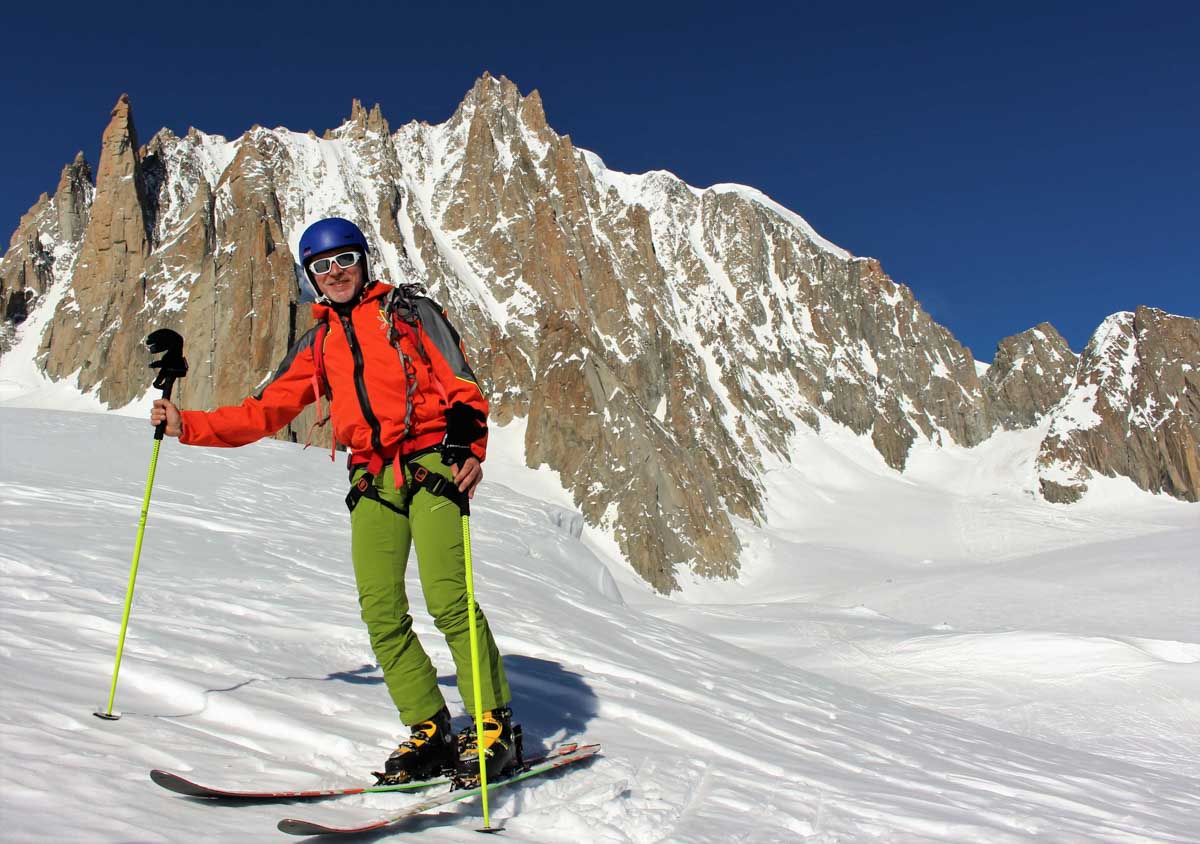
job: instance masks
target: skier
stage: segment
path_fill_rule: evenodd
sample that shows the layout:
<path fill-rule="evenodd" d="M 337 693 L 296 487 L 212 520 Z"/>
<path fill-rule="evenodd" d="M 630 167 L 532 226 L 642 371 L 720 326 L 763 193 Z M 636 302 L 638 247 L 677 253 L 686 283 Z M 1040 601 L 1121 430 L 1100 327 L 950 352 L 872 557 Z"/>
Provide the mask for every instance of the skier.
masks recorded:
<path fill-rule="evenodd" d="M 483 477 L 488 404 L 465 358 L 459 337 L 441 309 L 414 286 L 393 287 L 369 278 L 367 240 L 354 222 L 332 217 L 308 226 L 299 243 L 301 267 L 321 295 L 312 310 L 318 324 L 292 346 L 269 384 L 240 405 L 209 411 L 182 411 L 164 398 L 153 402 L 151 424 L 167 423 L 166 433 L 190 445 L 238 447 L 275 433 L 311 404 L 328 395 L 334 435 L 350 452 L 352 557 L 363 621 L 392 699 L 412 735 L 387 758 L 380 782 L 395 783 L 431 778 L 453 770 L 463 780 L 476 776 L 481 743 L 489 778 L 514 764 L 517 756 L 509 706 L 511 696 L 500 655 L 482 611 L 476 606 L 484 732 L 480 742 L 472 725 L 455 738 L 434 667 L 413 631 L 404 578 L 411 543 L 416 546 L 420 579 L 427 606 L 452 653 L 460 693 L 469 713 L 474 711 L 463 536 L 457 496 L 472 497 Z"/>

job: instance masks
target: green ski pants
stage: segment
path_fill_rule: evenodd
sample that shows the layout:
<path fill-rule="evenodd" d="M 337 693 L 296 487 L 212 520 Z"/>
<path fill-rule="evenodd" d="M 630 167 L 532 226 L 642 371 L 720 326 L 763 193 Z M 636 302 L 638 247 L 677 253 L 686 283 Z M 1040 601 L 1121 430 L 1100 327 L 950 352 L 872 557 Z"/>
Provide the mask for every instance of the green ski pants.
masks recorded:
<path fill-rule="evenodd" d="M 448 644 L 456 669 L 458 688 L 468 712 L 474 712 L 469 623 L 461 513 L 455 502 L 418 488 L 405 517 L 363 496 L 351 514 L 353 560 L 362 618 L 366 623 L 373 651 L 383 671 L 385 682 L 403 723 L 410 726 L 430 718 L 445 705 L 434 666 L 415 635 L 404 578 L 411 544 L 416 546 L 420 582 L 428 610 Z M 482 708 L 488 710 L 509 704 L 511 696 L 501 657 L 481 608 L 475 603 L 479 648 Z M 405 465 L 405 487 L 396 490 L 390 465 L 373 480 L 380 497 L 401 508 L 412 481 L 410 469 Z M 441 463 L 440 453 L 428 453 L 415 461 L 429 470 L 450 478 L 453 471 Z M 355 482 L 362 473 L 360 469 L 352 476 Z"/>

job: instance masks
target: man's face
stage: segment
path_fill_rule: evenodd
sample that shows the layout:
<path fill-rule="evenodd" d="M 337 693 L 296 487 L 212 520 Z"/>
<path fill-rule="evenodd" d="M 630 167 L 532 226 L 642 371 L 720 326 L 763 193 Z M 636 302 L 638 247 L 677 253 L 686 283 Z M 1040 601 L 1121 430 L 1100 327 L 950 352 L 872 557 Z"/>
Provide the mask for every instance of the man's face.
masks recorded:
<path fill-rule="evenodd" d="M 348 250 L 343 247 L 320 253 L 308 259 L 306 264 L 310 269 L 320 292 L 334 303 L 342 304 L 355 300 L 364 285 L 364 277 L 363 273 L 364 263 L 361 253 L 356 250 Z M 351 252 L 358 255 L 358 261 L 351 266 L 345 268 L 336 260 L 331 260 Z M 324 268 L 324 264 L 328 263 L 328 272 L 318 274 L 312 265 L 319 261 L 318 267 Z M 324 262 L 320 259 L 331 259 Z"/>

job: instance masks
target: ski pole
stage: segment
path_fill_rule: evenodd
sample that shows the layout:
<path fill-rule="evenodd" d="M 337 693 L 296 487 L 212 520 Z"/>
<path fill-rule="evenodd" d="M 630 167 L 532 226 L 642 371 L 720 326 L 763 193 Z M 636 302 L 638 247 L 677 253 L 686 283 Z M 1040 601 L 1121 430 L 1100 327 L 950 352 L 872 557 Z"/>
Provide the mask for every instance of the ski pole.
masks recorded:
<path fill-rule="evenodd" d="M 479 768 L 481 796 L 484 824 L 482 831 L 489 832 L 494 831 L 490 826 L 486 761 L 483 743 L 483 718 L 479 656 L 478 632 L 477 628 L 469 524 L 469 499 L 465 493 L 461 493 L 462 528 L 464 549 L 465 576 L 468 604 L 468 611 L 473 690 L 474 696 L 474 717 L 476 729 L 476 745 Z"/>
<path fill-rule="evenodd" d="M 109 696 L 106 709 L 92 713 L 105 720 L 118 720 L 121 713 L 114 713 L 113 709 L 120 665 L 122 657 L 147 517 L 158 457 L 166 426 L 165 420 L 155 428 L 153 449 L 146 483 L 124 606 Z M 178 333 L 169 329 L 160 329 L 150 333 L 145 342 L 152 354 L 166 353 L 159 360 L 151 362 L 150 367 L 159 370 L 152 387 L 162 389 L 162 398 L 169 400 L 176 379 L 186 376 L 188 365 L 182 353 L 183 339 Z"/>

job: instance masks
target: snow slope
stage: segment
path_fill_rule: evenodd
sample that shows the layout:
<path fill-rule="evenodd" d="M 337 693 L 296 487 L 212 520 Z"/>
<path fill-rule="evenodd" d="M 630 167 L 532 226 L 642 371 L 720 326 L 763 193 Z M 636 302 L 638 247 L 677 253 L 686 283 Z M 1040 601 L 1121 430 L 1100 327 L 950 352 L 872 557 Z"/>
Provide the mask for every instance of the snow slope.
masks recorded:
<path fill-rule="evenodd" d="M 1001 437 L 977 450 L 918 455 L 910 474 L 891 473 L 864 444 L 828 428 L 796 443 L 796 468 L 774 472 L 770 524 L 744 530 L 748 548 L 743 581 L 691 585 L 677 601 L 654 597 L 583 523 L 549 473 L 524 469 L 516 430 L 499 431 L 472 519 L 478 590 L 503 649 L 528 749 L 585 736 L 604 743 L 604 756 L 587 767 L 493 795 L 492 812 L 512 842 L 1200 841 L 1200 662 L 1196 508 L 1116 488 L 1093 503 L 1064 509 L 1006 492 L 1018 445 Z M 0 689 L 0 814 L 4 841 L 287 841 L 273 826 L 283 816 L 352 823 L 406 804 L 413 796 L 372 795 L 301 805 L 208 806 L 151 785 L 147 769 L 160 766 L 226 785 L 312 787 L 362 779 L 402 736 L 358 618 L 343 505 L 345 475 L 319 452 L 272 441 L 233 451 L 187 449 L 169 440 L 162 449 L 117 701 L 120 722 L 91 717 L 106 698 L 151 441 L 148 424 L 131 418 L 0 407 Z M 424 841 L 475 841 L 479 807 L 469 803 L 415 825 Z M 417 631 L 443 671 L 450 657 L 422 606 L 411 569 Z M 453 714 L 464 719 L 452 676 L 441 677 Z"/>

